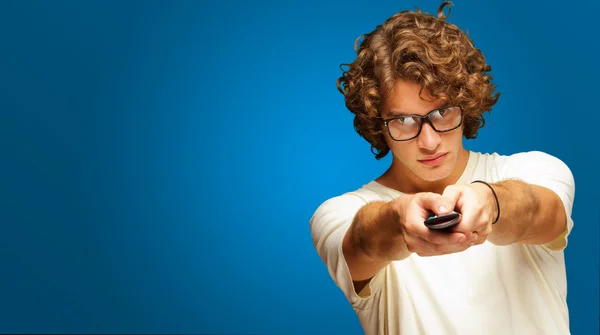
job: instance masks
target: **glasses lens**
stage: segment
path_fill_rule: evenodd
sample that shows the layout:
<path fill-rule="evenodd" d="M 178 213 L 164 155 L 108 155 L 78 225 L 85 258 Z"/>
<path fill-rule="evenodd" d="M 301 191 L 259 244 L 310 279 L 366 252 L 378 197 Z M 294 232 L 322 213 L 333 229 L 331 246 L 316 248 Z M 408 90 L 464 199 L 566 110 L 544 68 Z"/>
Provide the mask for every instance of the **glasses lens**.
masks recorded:
<path fill-rule="evenodd" d="M 459 126 L 461 122 L 461 109 L 458 107 L 449 107 L 432 112 L 429 116 L 430 121 L 432 122 L 434 126 L 437 131 L 445 131 L 453 129 Z"/>
<path fill-rule="evenodd" d="M 388 127 L 391 137 L 396 140 L 404 140 L 409 139 L 416 136 L 419 131 L 421 120 L 417 117 L 400 117 L 392 120 L 388 122 Z"/>

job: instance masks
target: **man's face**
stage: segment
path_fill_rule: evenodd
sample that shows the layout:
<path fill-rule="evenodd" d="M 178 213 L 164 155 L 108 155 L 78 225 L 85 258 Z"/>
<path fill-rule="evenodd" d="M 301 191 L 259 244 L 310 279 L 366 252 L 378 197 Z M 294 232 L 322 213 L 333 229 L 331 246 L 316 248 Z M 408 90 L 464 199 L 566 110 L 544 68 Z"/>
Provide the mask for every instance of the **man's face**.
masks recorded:
<path fill-rule="evenodd" d="M 407 141 L 396 141 L 391 138 L 389 132 L 385 132 L 386 140 L 394 158 L 394 164 L 398 164 L 399 171 L 410 172 L 420 179 L 427 181 L 436 181 L 448 177 L 455 169 L 459 153 L 462 148 L 462 125 L 457 129 L 447 132 L 436 132 L 427 122 L 423 122 L 422 128 L 418 137 Z M 412 82 L 404 81 L 397 81 L 391 93 L 385 102 L 382 114 L 384 119 L 402 115 L 411 114 L 423 116 L 434 110 L 445 106 L 443 101 L 432 97 L 424 90 L 420 94 L 421 86 Z"/>

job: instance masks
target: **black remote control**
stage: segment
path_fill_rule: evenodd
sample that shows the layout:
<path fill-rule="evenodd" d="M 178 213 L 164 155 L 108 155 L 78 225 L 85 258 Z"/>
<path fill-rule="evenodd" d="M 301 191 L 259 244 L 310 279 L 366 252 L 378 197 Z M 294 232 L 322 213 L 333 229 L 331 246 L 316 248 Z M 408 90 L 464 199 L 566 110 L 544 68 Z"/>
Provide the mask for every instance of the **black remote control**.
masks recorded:
<path fill-rule="evenodd" d="M 439 216 L 434 215 L 429 217 L 424 223 L 428 228 L 437 230 L 449 228 L 457 224 L 461 218 L 461 214 L 456 212 L 451 212 L 451 213 L 439 215 Z"/>

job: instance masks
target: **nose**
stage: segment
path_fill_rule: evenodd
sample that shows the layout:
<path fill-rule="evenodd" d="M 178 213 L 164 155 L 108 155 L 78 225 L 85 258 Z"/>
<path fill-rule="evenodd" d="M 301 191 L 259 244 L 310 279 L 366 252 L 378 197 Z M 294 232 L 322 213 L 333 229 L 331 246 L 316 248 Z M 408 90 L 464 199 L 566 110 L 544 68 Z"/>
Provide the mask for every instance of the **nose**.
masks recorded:
<path fill-rule="evenodd" d="M 441 139 L 440 134 L 435 131 L 426 121 L 422 126 L 421 132 L 417 139 L 418 144 L 420 148 L 430 151 L 434 151 L 440 143 Z"/>

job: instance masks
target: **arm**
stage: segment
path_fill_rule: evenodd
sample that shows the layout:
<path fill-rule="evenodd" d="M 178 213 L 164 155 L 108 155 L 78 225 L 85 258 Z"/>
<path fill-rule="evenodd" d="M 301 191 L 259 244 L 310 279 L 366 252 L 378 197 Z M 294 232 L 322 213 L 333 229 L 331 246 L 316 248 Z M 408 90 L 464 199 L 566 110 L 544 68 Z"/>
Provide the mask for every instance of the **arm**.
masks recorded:
<path fill-rule="evenodd" d="M 433 231 L 428 229 L 422 222 L 430 215 L 429 211 L 440 214 L 440 204 L 450 208 L 448 200 L 438 194 L 428 193 L 401 196 L 389 202 L 380 201 L 372 202 L 351 194 L 347 194 L 329 199 L 319 206 L 310 220 L 310 226 L 313 243 L 320 257 L 325 264 L 332 279 L 342 290 L 349 301 L 356 307 L 366 304 L 367 298 L 357 295 L 387 265 L 394 260 L 404 259 L 410 254 L 415 253 L 422 256 L 431 256 L 462 251 L 476 243 L 468 240 L 464 234 Z"/>
<path fill-rule="evenodd" d="M 570 170 L 563 162 L 552 156 L 541 152 L 527 152 L 504 158 L 498 166 L 498 173 L 494 178 L 496 182 L 488 181 L 498 198 L 500 210 L 500 215 L 496 224 L 491 224 L 498 216 L 498 207 L 493 193 L 487 185 L 480 183 L 474 183 L 467 185 L 449 185 L 442 194 L 449 199 L 464 216 L 455 229 L 468 235 L 473 233 L 480 242 L 486 240 L 498 245 L 508 245 L 514 243 L 545 245 L 551 249 L 558 250 L 566 247 L 567 235 L 572 227 L 571 212 L 574 196 L 574 180 Z"/>
<path fill-rule="evenodd" d="M 506 206 L 508 214 L 513 212 L 512 217 L 500 218 L 503 222 L 497 222 L 493 227 L 494 242 L 505 243 L 511 239 L 516 243 L 544 245 L 553 250 L 559 250 L 565 248 L 567 243 L 567 237 L 573 225 L 571 217 L 575 194 L 575 184 L 574 177 L 570 169 L 563 161 L 549 154 L 538 151 L 532 151 L 513 155 L 503 164 L 499 171 L 499 181 L 498 186 L 491 185 L 496 191 L 504 194 L 498 196 L 503 198 L 506 205 L 501 204 L 501 213 Z M 519 213 L 530 216 L 531 220 L 528 224 L 525 218 L 518 218 Z M 510 208 L 520 206 L 520 211 Z"/>
<path fill-rule="evenodd" d="M 399 222 L 399 214 L 393 207 L 391 202 L 373 202 L 366 205 L 358 212 L 344 237 L 343 244 L 343 252 L 357 291 L 366 285 L 368 281 L 393 260 L 402 260 L 409 256 L 410 252 L 406 249 L 406 244 L 400 233 L 400 225 L 394 223 Z"/>
<path fill-rule="evenodd" d="M 558 195 L 548 188 L 516 180 L 507 180 L 495 184 L 491 184 L 498 198 L 500 206 L 500 216 L 498 220 L 492 227 L 492 233 L 486 238 L 492 243 L 499 245 L 506 245 L 514 243 L 537 244 L 544 244 L 552 242 L 566 230 L 567 220 L 565 209 Z M 497 204 L 493 194 L 487 186 L 482 184 L 475 184 L 471 187 L 480 187 L 487 196 L 485 201 L 490 209 L 492 219 L 496 218 L 498 214 Z"/>
<path fill-rule="evenodd" d="M 439 195 L 431 193 L 422 193 L 414 195 L 406 195 L 389 202 L 374 202 L 364 206 L 359 210 L 344 237 L 342 248 L 356 291 L 360 291 L 377 273 L 391 262 L 405 259 L 414 252 L 422 256 L 431 256 L 462 251 L 472 245 L 463 234 L 459 233 L 450 234 L 443 232 L 432 231 L 425 227 L 423 222 L 430 211 L 438 213 L 441 205 L 448 207 L 445 200 Z"/>

